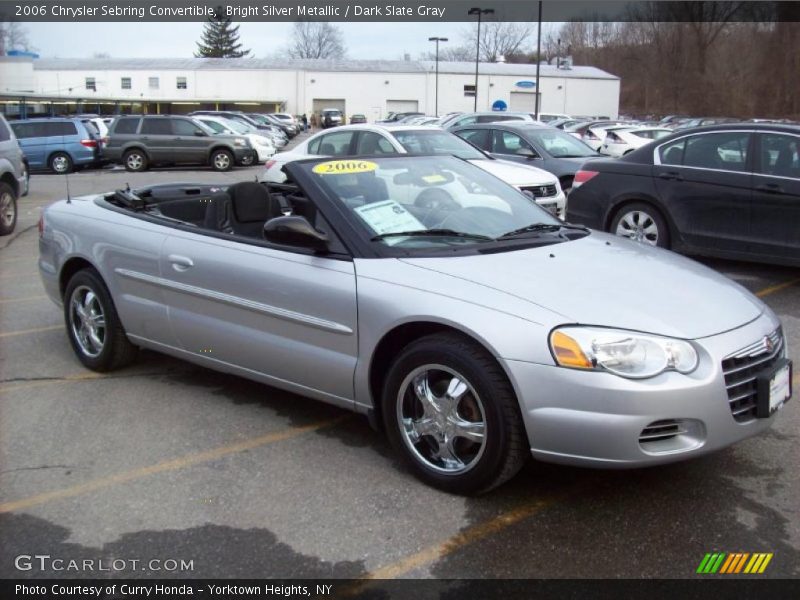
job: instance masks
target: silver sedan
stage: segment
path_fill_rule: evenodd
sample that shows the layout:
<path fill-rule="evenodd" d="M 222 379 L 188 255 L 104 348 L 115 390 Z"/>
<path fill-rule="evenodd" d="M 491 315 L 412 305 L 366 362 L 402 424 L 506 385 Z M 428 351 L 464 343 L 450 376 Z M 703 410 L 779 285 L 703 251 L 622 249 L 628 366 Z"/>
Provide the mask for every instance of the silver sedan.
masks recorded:
<path fill-rule="evenodd" d="M 367 415 L 374 427 L 383 429 L 415 474 L 428 483 L 459 494 L 487 491 L 514 476 L 530 456 L 546 461 L 607 468 L 647 466 L 685 459 L 720 449 L 766 429 L 791 395 L 791 368 L 780 323 L 768 306 L 736 284 L 687 258 L 557 220 L 522 193 L 475 166 L 452 156 L 405 156 L 303 160 L 286 165 L 287 181 L 281 184 L 240 183 L 228 187 L 169 185 L 76 198 L 51 205 L 42 215 L 39 269 L 48 294 L 63 308 L 69 340 L 79 360 L 90 369 L 105 371 L 122 367 L 134 359 L 138 348 L 147 348 L 324 401 Z"/>

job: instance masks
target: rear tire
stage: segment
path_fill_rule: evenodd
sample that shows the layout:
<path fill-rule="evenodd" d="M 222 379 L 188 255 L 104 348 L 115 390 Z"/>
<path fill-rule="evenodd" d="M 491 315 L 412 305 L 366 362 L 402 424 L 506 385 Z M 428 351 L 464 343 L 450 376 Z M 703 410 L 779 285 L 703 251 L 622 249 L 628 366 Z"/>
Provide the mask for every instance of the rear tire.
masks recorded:
<path fill-rule="evenodd" d="M 123 163 L 126 170 L 130 172 L 142 172 L 148 169 L 148 159 L 146 154 L 143 150 L 137 149 L 126 151 L 123 157 Z"/>
<path fill-rule="evenodd" d="M 0 182 L 0 236 L 8 235 L 14 231 L 17 219 L 17 197 L 13 189 L 8 183 Z"/>
<path fill-rule="evenodd" d="M 485 492 L 505 482 L 517 473 L 529 457 L 529 447 L 516 396 L 506 376 L 492 355 L 470 339 L 454 332 L 423 337 L 406 347 L 389 370 L 383 389 L 382 412 L 385 429 L 392 444 L 418 478 L 431 485 L 451 493 L 470 494 Z"/>
<path fill-rule="evenodd" d="M 71 277 L 67 285 L 64 297 L 64 311 L 67 333 L 76 356 L 85 367 L 98 372 L 106 372 L 120 368 L 132 362 L 136 357 L 138 350 L 128 339 L 119 318 L 110 295 L 100 275 L 93 269 L 88 268 L 79 271 Z"/>
<path fill-rule="evenodd" d="M 73 162 L 71 158 L 68 154 L 61 152 L 57 152 L 50 156 L 48 163 L 52 172 L 56 174 L 67 174 L 73 172 Z"/>
<path fill-rule="evenodd" d="M 619 209 L 612 220 L 609 231 L 616 234 L 638 242 L 667 249 L 670 248 L 670 233 L 666 221 L 658 209 L 647 203 L 638 202 L 625 205 Z"/>

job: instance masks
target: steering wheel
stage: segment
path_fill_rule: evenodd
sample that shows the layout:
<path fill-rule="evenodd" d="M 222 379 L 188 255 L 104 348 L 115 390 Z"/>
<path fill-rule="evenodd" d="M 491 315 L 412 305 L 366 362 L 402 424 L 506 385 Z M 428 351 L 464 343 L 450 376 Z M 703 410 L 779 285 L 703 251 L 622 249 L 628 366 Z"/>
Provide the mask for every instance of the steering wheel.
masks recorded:
<path fill-rule="evenodd" d="M 459 210 L 461 206 L 446 190 L 439 188 L 429 188 L 422 191 L 415 200 L 414 205 L 420 208 L 431 210 L 452 211 Z"/>

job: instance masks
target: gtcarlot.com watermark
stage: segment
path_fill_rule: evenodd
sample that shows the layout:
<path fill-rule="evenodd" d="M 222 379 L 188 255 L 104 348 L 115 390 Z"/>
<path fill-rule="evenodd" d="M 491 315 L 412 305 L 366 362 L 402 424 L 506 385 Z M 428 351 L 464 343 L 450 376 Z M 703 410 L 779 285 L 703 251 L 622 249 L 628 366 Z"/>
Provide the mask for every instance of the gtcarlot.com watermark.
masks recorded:
<path fill-rule="evenodd" d="M 81 559 L 56 557 L 45 554 L 39 554 L 31 555 L 23 554 L 15 557 L 14 566 L 18 571 L 35 572 L 104 572 L 147 571 L 156 573 L 173 572 L 190 572 L 194 570 L 194 560 L 173 559 L 169 558 L 165 559 L 156 558 L 152 559 L 122 558 L 87 558 Z"/>

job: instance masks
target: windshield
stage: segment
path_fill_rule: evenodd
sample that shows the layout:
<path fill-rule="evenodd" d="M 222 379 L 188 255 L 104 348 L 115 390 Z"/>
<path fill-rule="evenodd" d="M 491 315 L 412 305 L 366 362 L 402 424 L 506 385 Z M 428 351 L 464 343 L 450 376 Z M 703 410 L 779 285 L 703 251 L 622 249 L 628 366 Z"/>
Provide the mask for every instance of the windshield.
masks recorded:
<path fill-rule="evenodd" d="M 237 134 L 244 134 L 249 133 L 255 130 L 255 128 L 241 121 L 229 119 L 224 119 L 225 125 L 226 126 Z"/>
<path fill-rule="evenodd" d="M 550 230 L 560 228 L 561 222 L 520 192 L 471 164 L 451 156 L 398 156 L 343 160 L 313 161 L 301 163 L 304 170 L 342 206 L 353 222 L 357 223 L 374 243 L 405 249 L 437 248 L 494 242 L 502 235 L 538 225 Z M 530 235 L 544 235 L 535 231 Z"/>
<path fill-rule="evenodd" d="M 203 119 L 198 119 L 199 122 L 207 127 L 212 130 L 216 134 L 222 134 L 226 133 L 225 126 L 217 122 Z"/>
<path fill-rule="evenodd" d="M 597 154 L 587 145 L 573 136 L 556 129 L 535 128 L 526 132 L 526 136 L 544 148 L 547 153 L 554 158 L 591 157 Z"/>
<path fill-rule="evenodd" d="M 417 154 L 453 155 L 466 160 L 486 159 L 486 156 L 460 137 L 440 130 L 409 130 L 392 132 L 392 134 L 407 152 Z"/>

